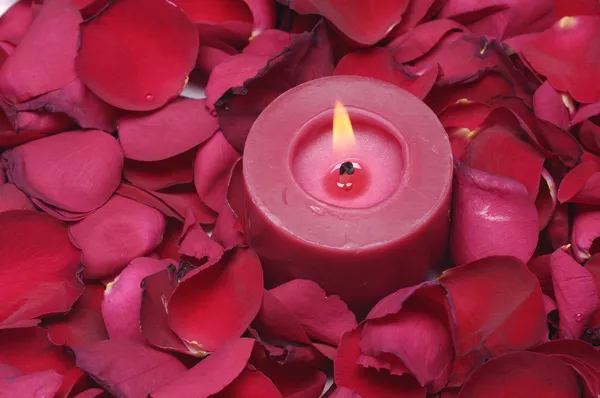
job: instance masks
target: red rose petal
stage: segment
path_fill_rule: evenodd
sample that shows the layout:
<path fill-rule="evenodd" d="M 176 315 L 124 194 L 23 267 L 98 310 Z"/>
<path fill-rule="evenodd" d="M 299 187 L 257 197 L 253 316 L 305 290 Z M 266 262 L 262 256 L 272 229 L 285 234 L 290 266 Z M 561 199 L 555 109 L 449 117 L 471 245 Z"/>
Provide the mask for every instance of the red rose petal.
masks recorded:
<path fill-rule="evenodd" d="M 18 1 L 7 10 L 0 18 L 0 41 L 8 42 L 12 44 L 17 45 L 23 38 L 31 24 L 33 18 L 31 0 L 21 0 L 23 1 Z"/>
<path fill-rule="evenodd" d="M 547 170 L 543 169 L 541 176 L 538 194 L 535 203 L 538 213 L 539 229 L 542 230 L 548 225 L 554 215 L 557 203 L 557 187 L 551 175 Z"/>
<path fill-rule="evenodd" d="M 4 184 L 0 184 L 0 212 L 12 210 L 35 210 L 35 207 L 29 198 L 13 184 L 8 183 Z"/>
<path fill-rule="evenodd" d="M 161 161 L 151 162 L 143 162 L 127 159 L 125 161 L 123 173 L 125 178 L 134 185 L 140 188 L 150 190 L 158 190 L 180 184 L 191 183 L 194 178 L 193 165 L 197 150 L 193 149 L 178 155 Z"/>
<path fill-rule="evenodd" d="M 581 337 L 582 333 L 592 314 L 597 308 L 600 303 L 595 284 L 591 273 L 575 262 L 562 248 L 558 248 L 552 255 L 550 261 L 550 268 L 552 276 L 555 297 L 560 320 L 559 327 L 559 337 L 565 339 L 577 339 Z"/>
<path fill-rule="evenodd" d="M 0 396 L 11 397 L 53 397 L 60 387 L 64 377 L 52 370 L 47 370 L 4 380 L 0 378 Z"/>
<path fill-rule="evenodd" d="M 244 184 L 242 172 L 242 162 L 240 158 L 232 168 L 227 191 L 227 199 L 223 204 L 221 208 L 213 230 L 212 238 L 228 250 L 232 248 L 245 243 L 244 230 L 244 211 L 243 190 Z"/>
<path fill-rule="evenodd" d="M 587 156 L 581 163 L 571 170 L 563 179 L 560 184 L 558 191 L 558 199 L 560 203 L 570 202 L 571 203 L 594 204 L 600 204 L 600 159 L 593 156 Z"/>
<path fill-rule="evenodd" d="M 165 220 L 163 215 L 157 210 L 139 203 L 135 201 L 115 194 L 107 203 L 80 222 L 71 226 L 69 230 L 73 243 L 82 250 L 82 260 L 86 267 L 84 271 L 84 277 L 94 279 L 101 279 L 109 277 L 118 272 L 134 259 L 152 252 L 161 241 L 165 227 Z"/>
<path fill-rule="evenodd" d="M 596 89 L 600 84 L 599 76 L 594 71 L 600 67 L 600 47 L 596 42 L 600 36 L 600 16 L 571 16 L 564 17 L 547 30 L 539 34 L 523 44 L 522 51 L 526 59 L 537 72 L 545 76 L 555 89 L 568 92 L 577 101 L 587 103 L 595 102 L 600 100 L 600 92 Z"/>
<path fill-rule="evenodd" d="M 438 117 L 443 126 L 447 129 L 454 127 L 458 127 L 464 131 L 469 137 L 469 142 L 475 138 L 480 132 L 479 128 L 493 110 L 494 108 L 482 102 L 466 100 L 460 100 L 452 104 L 450 104 L 438 113 Z"/>
<path fill-rule="evenodd" d="M 569 243 L 570 237 L 570 226 L 569 209 L 567 204 L 558 204 L 550 221 L 546 230 L 549 239 L 554 250 Z"/>
<path fill-rule="evenodd" d="M 600 155 L 600 126 L 593 123 L 586 119 L 580 126 L 579 131 L 579 138 L 581 143 L 585 149 L 591 152 L 596 155 Z"/>
<path fill-rule="evenodd" d="M 27 100 L 63 87 L 77 78 L 73 61 L 77 53 L 79 34 L 79 25 L 82 20 L 78 10 L 72 4 L 70 0 L 59 0 L 46 3 L 40 9 L 39 13 L 13 53 L 4 63 L 0 72 L 0 91 L 5 99 L 13 103 L 23 102 Z"/>
<path fill-rule="evenodd" d="M 412 30 L 425 18 L 429 11 L 436 7 L 434 7 L 435 0 L 425 0 L 421 1 L 410 1 L 403 15 L 401 22 L 391 31 L 387 38 L 395 38 L 402 34 L 403 34 Z"/>
<path fill-rule="evenodd" d="M 104 293 L 104 286 L 100 284 L 88 284 L 79 300 L 75 304 L 71 310 L 67 315 L 50 320 L 47 326 L 49 339 L 57 345 L 84 345 L 109 338 L 100 309 Z"/>
<path fill-rule="evenodd" d="M 211 238 L 196 220 L 191 212 L 188 212 L 181 236 L 179 239 L 179 253 L 187 257 L 197 259 L 203 265 L 207 263 L 214 264 L 223 256 L 224 248 L 218 243 Z"/>
<path fill-rule="evenodd" d="M 85 212 L 93 210 L 105 203 L 120 183 L 123 160 L 123 156 L 117 141 L 106 132 L 90 130 L 92 131 L 76 131 L 63 133 L 25 144 L 5 152 L 3 156 L 9 180 L 31 197 L 37 198 L 53 206 L 70 211 Z M 87 181 L 86 185 L 80 182 Z"/>
<path fill-rule="evenodd" d="M 265 358 L 261 361 L 255 360 L 251 360 L 251 364 L 270 379 L 284 398 L 320 398 L 323 392 L 327 379 L 326 375 L 306 364 L 281 364 L 269 358 Z"/>
<path fill-rule="evenodd" d="M 35 133 L 40 134 L 45 136 L 75 129 L 77 124 L 67 115 L 63 113 L 57 113 L 41 110 L 15 112 L 14 110 L 5 108 L 5 112 L 9 113 L 13 129 L 23 141 L 19 141 L 13 144 L 24 143 L 39 138 L 35 136 L 31 139 L 27 136 Z M 10 147 L 15 145 L 6 145 Z"/>
<path fill-rule="evenodd" d="M 597 249 L 594 243 L 596 239 L 600 237 L 600 231 L 598 228 L 598 223 L 600 220 L 600 212 L 598 209 L 586 206 L 577 206 L 575 215 L 572 226 L 571 239 L 573 256 L 578 262 L 583 262 L 589 259 L 592 255 L 596 254 Z"/>
<path fill-rule="evenodd" d="M 72 347 L 76 357 L 77 366 L 89 374 L 112 394 L 118 397 L 144 397 L 174 380 L 186 371 L 186 367 L 174 357 L 167 353 L 154 349 L 135 341 L 127 340 L 107 340 L 84 346 Z"/>
<path fill-rule="evenodd" d="M 68 311 L 83 291 L 83 285 L 79 279 L 80 265 L 80 253 L 69 241 L 66 227 L 60 222 L 40 212 L 15 210 L 0 213 L 0 279 L 3 283 L 0 293 L 0 300 L 3 304 L 0 311 L 0 324 L 9 324 L 36 318 L 43 315 Z M 44 292 L 40 295 L 40 286 L 44 286 Z"/>
<path fill-rule="evenodd" d="M 375 369 L 365 368 L 357 364 L 357 359 L 361 356 L 360 341 L 360 329 L 356 329 L 343 336 L 334 365 L 334 380 L 337 386 L 350 389 L 355 391 L 362 397 L 395 398 L 400 396 L 408 398 L 422 398 L 426 396 L 426 391 L 412 376 L 408 375 L 398 376 L 376 371 Z"/>
<path fill-rule="evenodd" d="M 269 290 L 270 294 L 278 300 L 293 314 L 309 337 L 317 341 L 337 346 L 343 334 L 355 328 L 357 324 L 355 315 L 350 311 L 345 303 L 337 296 L 328 296 L 320 286 L 312 281 L 296 279 Z"/>
<path fill-rule="evenodd" d="M 283 396 L 272 381 L 262 373 L 258 371 L 248 369 L 244 369 L 242 372 L 233 382 L 220 392 L 212 396 L 218 398 L 282 398 Z"/>
<path fill-rule="evenodd" d="M 7 378 L 14 378 L 23 375 L 23 372 L 22 372 L 18 369 L 12 366 L 7 364 L 1 363 L 0 366 L 0 378 L 4 379 Z"/>
<path fill-rule="evenodd" d="M 234 55 L 239 53 L 236 49 L 226 44 L 219 44 L 218 46 L 204 45 L 201 42 L 196 61 L 196 68 L 205 75 L 209 76 L 217 65 L 228 61 Z"/>
<path fill-rule="evenodd" d="M 209 356 L 200 362 L 171 383 L 166 385 L 152 393 L 152 398 L 188 397 L 186 396 L 207 397 L 221 391 L 233 382 L 243 371 L 256 344 L 255 340 L 247 338 L 240 338 L 225 345 L 219 350 Z"/>
<path fill-rule="evenodd" d="M 201 200 L 214 210 L 218 212 L 222 208 L 227 193 L 227 189 L 232 168 L 234 164 L 240 157 L 238 153 L 228 142 L 219 130 L 208 141 L 201 145 L 197 153 L 194 163 L 194 184 Z"/>
<path fill-rule="evenodd" d="M 171 329 L 168 323 L 168 319 L 165 302 L 169 300 L 178 283 L 178 279 L 177 270 L 175 265 L 170 265 L 164 270 L 144 278 L 141 283 L 142 291 L 142 298 L 140 312 L 140 324 L 143 335 L 147 338 L 149 343 L 157 347 L 194 355 L 196 353 L 191 353 L 181 340 Z"/>
<path fill-rule="evenodd" d="M 55 345 L 49 341 L 46 330 L 39 327 L 31 327 L 29 328 L 5 329 L 0 331 L 0 362 L 10 365 L 18 369 L 24 373 L 32 373 L 49 370 L 53 370 L 59 373 L 64 373 L 73 366 L 73 362 L 71 358 L 66 355 L 63 348 Z"/>
<path fill-rule="evenodd" d="M 334 75 L 352 75 L 369 77 L 374 78 L 388 82 L 406 90 L 420 99 L 424 99 L 433 86 L 438 74 L 438 70 L 435 66 L 427 70 L 420 76 L 411 73 L 409 69 L 400 64 L 393 58 L 392 54 L 388 49 L 380 47 L 375 47 L 370 49 L 347 54 L 340 61 L 334 71 Z"/>
<path fill-rule="evenodd" d="M 112 4 L 97 17 L 83 25 L 81 31 L 81 43 L 76 62 L 79 77 L 95 94 L 108 103 L 119 108 L 139 111 L 157 109 L 175 97 L 183 90 L 187 76 L 194 67 L 198 48 L 198 34 L 193 24 L 179 8 L 164 0 L 125 0 Z M 135 63 L 127 62 L 135 58 Z M 158 28 L 161 34 L 156 34 Z"/>
<path fill-rule="evenodd" d="M 174 332 L 192 349 L 207 353 L 214 351 L 227 342 L 240 336 L 258 312 L 263 294 L 263 278 L 261 265 L 257 255 L 249 249 L 238 248 L 223 257 L 217 264 L 201 269 L 197 273 L 180 283 L 169 300 L 168 309 L 169 323 Z M 197 322 L 198 316 L 211 322 Z M 191 301 L 194 305 L 190 306 Z"/>
<path fill-rule="evenodd" d="M 141 284 L 142 280 L 148 276 L 166 269 L 168 265 L 174 262 L 170 260 L 158 260 L 146 257 L 135 258 L 106 288 L 102 305 L 102 313 L 108 333 L 112 339 L 123 339 L 136 340 L 144 343 L 146 340 L 142 333 L 140 326 L 140 313 L 142 298 L 142 289 Z"/>
<path fill-rule="evenodd" d="M 94 398 L 100 396 L 105 393 L 105 390 L 97 388 L 92 388 L 84 391 L 76 395 L 74 398 Z"/>
<path fill-rule="evenodd" d="M 600 15 L 600 3 L 594 0 L 582 0 L 574 2 L 567 0 L 554 0 L 555 15 L 559 18 L 566 16 L 581 15 Z"/>
<path fill-rule="evenodd" d="M 154 253 L 161 259 L 172 259 L 178 262 L 180 258 L 178 241 L 183 231 L 182 230 L 183 224 L 177 220 L 170 217 L 167 221 L 166 229 L 161 244 L 156 248 Z"/>
<path fill-rule="evenodd" d="M 127 158 L 142 161 L 159 161 L 178 155 L 189 150 L 210 138 L 218 130 L 218 120 L 210 114 L 206 108 L 204 99 L 198 99 L 180 98 L 151 113 L 139 114 L 133 114 L 121 117 L 118 121 L 119 141 Z"/>
<path fill-rule="evenodd" d="M 578 380 L 576 375 L 567 364 L 556 358 L 532 352 L 509 353 L 489 361 L 476 370 L 466 382 L 459 393 L 458 398 L 471 398 L 488 397 L 492 398 L 526 396 L 541 396 L 551 398 L 558 398 L 576 396 L 580 393 Z"/>
<path fill-rule="evenodd" d="M 545 81 L 536 91 L 533 97 L 533 104 L 536 117 L 550 122 L 563 129 L 568 129 L 570 122 L 570 117 L 568 108 L 565 105 L 560 94 L 556 91 L 548 81 Z"/>
<path fill-rule="evenodd" d="M 276 17 L 275 12 L 275 3 L 270 0 L 244 0 L 250 9 L 254 20 L 252 32 L 252 37 L 255 37 L 261 34 L 264 30 L 275 28 Z"/>
<path fill-rule="evenodd" d="M 409 4 L 408 0 L 393 1 L 385 0 L 354 1 L 326 0 L 315 1 L 311 0 L 286 0 L 285 4 L 300 14 L 319 14 L 331 21 L 338 29 L 352 40 L 362 45 L 368 46 L 376 43 L 383 38 L 402 20 L 402 16 Z"/>
<path fill-rule="evenodd" d="M 600 256 L 594 256 L 585 263 L 584 267 L 591 275 L 594 282 L 596 286 L 596 293 L 600 298 Z M 588 325 L 593 328 L 600 326 L 600 308 L 596 308 L 589 321 L 588 320 Z"/>
<path fill-rule="evenodd" d="M 537 211 L 524 186 L 513 180 L 488 174 L 468 167 L 459 163 L 455 168 L 454 200 L 450 240 L 451 253 L 456 264 L 463 264 L 492 255 L 512 255 L 526 262 L 531 258 L 537 244 L 538 228 Z"/>

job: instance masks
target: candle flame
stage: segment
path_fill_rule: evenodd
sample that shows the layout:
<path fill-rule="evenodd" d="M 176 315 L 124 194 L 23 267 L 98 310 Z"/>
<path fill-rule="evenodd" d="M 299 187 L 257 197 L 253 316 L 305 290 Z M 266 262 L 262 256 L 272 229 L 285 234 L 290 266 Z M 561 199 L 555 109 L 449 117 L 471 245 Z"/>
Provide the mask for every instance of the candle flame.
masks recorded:
<path fill-rule="evenodd" d="M 333 120 L 333 151 L 342 154 L 349 154 L 347 153 L 356 147 L 355 138 L 350 118 L 346 109 L 340 101 L 336 101 Z"/>

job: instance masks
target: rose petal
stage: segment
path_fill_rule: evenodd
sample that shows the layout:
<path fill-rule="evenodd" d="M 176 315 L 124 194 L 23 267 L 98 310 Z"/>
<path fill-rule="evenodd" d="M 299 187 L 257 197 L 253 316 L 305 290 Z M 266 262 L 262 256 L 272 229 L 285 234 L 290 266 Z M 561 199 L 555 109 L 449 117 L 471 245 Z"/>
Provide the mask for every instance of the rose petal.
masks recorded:
<path fill-rule="evenodd" d="M 529 396 L 560 397 L 577 396 L 579 392 L 579 383 L 576 375 L 567 364 L 556 358 L 530 352 L 517 352 L 503 355 L 484 364 L 471 375 L 462 388 L 458 396 L 460 398 L 519 396 Z"/>
<path fill-rule="evenodd" d="M 356 327 L 356 317 L 348 308 L 346 304 L 337 296 L 328 296 L 320 286 L 312 281 L 295 279 L 268 291 L 269 293 L 288 309 L 299 322 L 306 333 L 311 339 L 336 346 L 338 345 L 342 335 Z"/>
<path fill-rule="evenodd" d="M 569 172 L 563 179 L 560 184 L 558 191 L 558 199 L 560 203 L 570 202 L 571 203 L 594 204 L 600 204 L 600 159 L 590 155 L 583 159 L 583 161 Z"/>
<path fill-rule="evenodd" d="M 168 259 L 161 260 L 145 257 L 133 259 L 128 266 L 110 283 L 106 287 L 104 294 L 104 300 L 102 304 L 102 315 L 106 324 L 106 328 L 111 339 L 124 339 L 135 340 L 146 343 L 146 339 L 143 335 L 140 326 L 140 311 L 142 299 L 142 289 L 141 284 L 142 280 L 148 276 L 164 270 L 169 264 L 173 264 L 173 261 Z"/>
<path fill-rule="evenodd" d="M 0 41 L 8 42 L 12 44 L 17 45 L 22 39 L 26 33 L 33 19 L 31 1 L 29 0 L 21 0 L 23 1 L 18 1 L 7 10 L 0 18 Z"/>
<path fill-rule="evenodd" d="M 96 388 L 92 388 L 84 391 L 75 396 L 74 398 L 94 398 L 100 396 L 106 392 L 102 389 Z"/>
<path fill-rule="evenodd" d="M 123 160 L 123 156 L 117 141 L 106 132 L 91 130 L 89 131 L 76 131 L 63 133 L 25 144 L 2 153 L 9 180 L 31 197 L 37 198 L 53 206 L 70 211 L 85 212 L 93 210 L 105 203 L 120 183 Z"/>
<path fill-rule="evenodd" d="M 243 193 L 244 185 L 242 169 L 242 162 L 240 158 L 232 167 L 227 190 L 227 199 L 223 204 L 221 208 L 213 230 L 212 238 L 228 250 L 234 247 L 245 243 L 244 230 L 244 206 Z"/>
<path fill-rule="evenodd" d="M 400 64 L 394 59 L 392 54 L 388 49 L 380 47 L 375 47 L 370 49 L 347 54 L 339 62 L 334 71 L 333 75 L 352 75 L 370 77 L 385 81 L 395 85 L 408 91 L 420 99 L 424 99 L 433 86 L 438 75 L 438 71 L 437 67 L 430 68 L 420 76 L 411 73 L 409 69 Z"/>
<path fill-rule="evenodd" d="M 554 297 L 554 289 L 551 271 L 550 266 L 551 255 L 549 254 L 532 258 L 527 264 L 528 268 L 537 278 L 543 293 L 552 297 Z"/>
<path fill-rule="evenodd" d="M 580 262 L 583 262 L 587 260 L 598 251 L 597 244 L 594 244 L 596 239 L 600 236 L 600 230 L 598 230 L 598 222 L 600 219 L 600 212 L 598 209 L 586 206 L 577 206 L 575 215 L 572 226 L 571 239 L 573 255 L 576 260 Z"/>
<path fill-rule="evenodd" d="M 7 137 L 7 141 L 6 146 L 13 146 L 39 138 L 35 134 L 43 136 L 51 135 L 65 131 L 76 129 L 76 122 L 64 113 L 55 113 L 43 110 L 34 110 L 30 111 L 26 110 L 17 112 L 14 108 L 4 108 L 8 115 L 14 131 L 19 135 L 16 137 L 23 141 L 10 142 Z M 8 135 L 6 131 L 4 135 Z"/>
<path fill-rule="evenodd" d="M 72 4 L 70 0 L 59 0 L 46 3 L 42 6 L 37 16 L 13 53 L 4 63 L 0 71 L 0 93 L 10 102 L 15 103 L 22 102 L 53 90 L 60 89 L 77 78 L 73 61 L 77 53 L 79 34 L 79 25 L 82 20 L 78 11 Z"/>
<path fill-rule="evenodd" d="M 240 157 L 238 153 L 228 142 L 220 131 L 219 131 L 199 148 L 194 162 L 194 184 L 201 200 L 209 206 L 212 210 L 218 211 L 222 208 L 227 192 L 227 188 L 232 168 L 234 164 Z"/>
<path fill-rule="evenodd" d="M 12 210 L 35 210 L 35 207 L 29 198 L 13 184 L 7 183 L 0 185 L 0 212 Z"/>
<path fill-rule="evenodd" d="M 545 169 L 543 169 L 541 175 L 538 194 L 535 203 L 538 213 L 539 229 L 542 230 L 548 225 L 554 214 L 557 203 L 557 187 L 550 173 Z"/>
<path fill-rule="evenodd" d="M 531 258 L 537 244 L 538 226 L 537 211 L 524 186 L 513 180 L 488 174 L 468 167 L 459 163 L 455 168 L 454 198 L 450 242 L 452 256 L 456 264 L 462 264 L 493 255 L 512 255 L 526 262 Z"/>
<path fill-rule="evenodd" d="M 328 378 L 323 373 L 306 364 L 299 363 L 297 364 L 281 364 L 269 358 L 265 358 L 261 361 L 255 359 L 250 361 L 254 366 L 271 380 L 284 398 L 317 398 L 321 396 Z"/>
<path fill-rule="evenodd" d="M 592 314 L 598 307 L 600 301 L 597 293 L 595 284 L 591 273 L 575 262 L 562 248 L 558 248 L 552 255 L 549 263 L 552 276 L 554 291 L 560 320 L 559 327 L 559 337 L 565 339 L 577 339 L 581 337 L 582 333 Z"/>
<path fill-rule="evenodd" d="M 596 155 L 600 155 L 600 126 L 593 123 L 586 119 L 580 126 L 579 131 L 579 138 L 581 143 L 585 149 L 591 152 Z"/>
<path fill-rule="evenodd" d="M 239 53 L 236 49 L 226 44 L 219 44 L 216 46 L 206 45 L 201 43 L 199 49 L 196 61 L 196 68 L 206 76 L 210 75 L 216 66 L 231 59 L 232 56 Z"/>
<path fill-rule="evenodd" d="M 189 346 L 206 353 L 213 352 L 227 342 L 239 337 L 258 313 L 263 294 L 263 282 L 262 269 L 257 255 L 249 249 L 238 248 L 231 251 L 217 263 L 206 268 L 200 269 L 197 273 L 180 283 L 169 300 L 168 308 L 169 324 L 174 332 Z M 208 323 L 197 323 L 198 316 L 211 321 Z M 189 302 L 195 302 L 194 307 L 188 306 Z"/>
<path fill-rule="evenodd" d="M 76 357 L 77 366 L 87 372 L 109 392 L 118 397 L 144 397 L 174 380 L 186 371 L 186 367 L 174 357 L 164 352 L 156 350 L 136 341 L 126 340 L 105 340 L 88 345 L 72 347 Z"/>
<path fill-rule="evenodd" d="M 160 348 L 178 351 L 183 353 L 195 355 L 195 353 L 188 350 L 179 337 L 169 327 L 166 309 L 166 304 L 170 298 L 178 283 L 178 278 L 176 266 L 171 264 L 164 270 L 144 278 L 141 283 L 142 291 L 142 295 L 140 313 L 140 326 L 143 334 L 147 339 L 149 343 Z"/>
<path fill-rule="evenodd" d="M 450 383 L 461 381 L 474 369 L 488 359 L 506 352 L 528 348 L 548 340 L 548 328 L 546 322 L 546 315 L 540 286 L 536 278 L 521 261 L 513 257 L 490 257 L 445 271 L 438 280 L 447 291 L 456 326 L 455 346 L 460 360 L 455 363 L 455 370 Z M 472 297 L 478 298 L 475 302 Z"/>
<path fill-rule="evenodd" d="M 596 286 L 596 293 L 600 298 L 600 256 L 594 256 L 585 263 L 584 267 L 591 275 L 594 282 Z M 588 326 L 594 328 L 600 326 L 600 308 L 596 308 L 596 309 L 590 318 L 588 322 Z"/>
<path fill-rule="evenodd" d="M 560 94 L 556 91 L 548 81 L 545 81 L 536 91 L 533 97 L 533 104 L 536 117 L 552 123 L 564 129 L 568 129 L 570 122 L 570 117 L 568 108 L 565 105 Z"/>
<path fill-rule="evenodd" d="M 259 35 L 265 30 L 275 28 L 276 17 L 275 8 L 275 3 L 269 0 L 244 0 L 250 9 L 254 20 L 253 24 L 252 35 L 253 38 Z"/>
<path fill-rule="evenodd" d="M 125 161 L 123 173 L 125 178 L 134 185 L 140 188 L 150 190 L 158 190 L 180 184 L 191 183 L 194 178 L 193 165 L 197 150 L 193 149 L 178 155 L 161 161 L 151 162 L 143 162 L 127 159 Z"/>
<path fill-rule="evenodd" d="M 595 88 L 600 85 L 600 81 L 597 75 L 591 72 L 599 67 L 600 47 L 595 42 L 600 36 L 600 16 L 568 16 L 561 19 L 548 29 L 523 44 L 522 51 L 526 59 L 537 72 L 545 76 L 556 90 L 568 92 L 577 101 L 587 103 L 595 102 L 600 100 L 600 92 Z"/>
<path fill-rule="evenodd" d="M 198 99 L 180 98 L 151 113 L 126 115 L 118 119 L 119 141 L 127 158 L 142 161 L 159 161 L 178 155 L 189 150 L 210 138 L 218 130 L 218 120 L 210 114 L 206 108 L 204 99 Z M 170 130 L 170 134 L 164 133 Z"/>
<path fill-rule="evenodd" d="M 548 237 L 551 243 L 552 248 L 556 249 L 569 243 L 570 237 L 570 222 L 568 205 L 564 204 L 558 204 L 550 221 L 546 229 Z"/>
<path fill-rule="evenodd" d="M 49 370 L 53 370 L 59 373 L 63 373 L 70 369 L 73 365 L 72 359 L 66 355 L 62 347 L 57 346 L 50 342 L 45 329 L 38 327 L 27 327 L 29 328 L 6 329 L 0 330 L 0 362 L 11 365 L 24 373 L 32 373 Z"/>
<path fill-rule="evenodd" d="M 224 345 L 221 349 L 212 354 L 200 362 L 171 383 L 166 385 L 152 393 L 152 398 L 189 397 L 187 396 L 203 397 L 207 397 L 220 391 L 232 383 L 234 379 L 240 375 L 246 366 L 255 346 L 255 340 L 247 338 L 241 338 Z"/>
<path fill-rule="evenodd" d="M 300 14 L 319 14 L 331 21 L 341 32 L 357 43 L 366 46 L 372 45 L 382 39 L 402 20 L 402 16 L 409 4 L 408 0 L 392 1 L 356 1 L 322 0 L 318 1 L 310 0 L 285 0 L 285 4 Z"/>
<path fill-rule="evenodd" d="M 463 99 L 449 105 L 438 113 L 438 117 L 443 126 L 447 129 L 454 127 L 458 127 L 467 134 L 470 142 L 479 134 L 480 130 L 479 128 L 490 114 L 494 108 L 482 102 Z"/>
<path fill-rule="evenodd" d="M 252 398 L 282 398 L 283 396 L 271 380 L 259 371 L 244 369 L 242 372 L 233 382 L 220 392 L 214 395 L 215 398 L 219 397 L 222 398 L 243 398 L 247 397 Z"/>
<path fill-rule="evenodd" d="M 107 203 L 80 222 L 70 227 L 69 232 L 74 244 L 82 250 L 82 260 L 86 267 L 84 271 L 84 277 L 95 279 L 107 278 L 118 272 L 134 259 L 152 252 L 161 241 L 165 227 L 165 220 L 163 215 L 157 210 L 116 194 Z"/>
<path fill-rule="evenodd" d="M 127 0 L 113 3 L 97 17 L 87 22 L 81 29 L 81 43 L 76 61 L 79 77 L 96 95 L 111 105 L 124 109 L 141 111 L 156 109 L 164 105 L 179 94 L 185 85 L 187 76 L 194 67 L 198 48 L 198 34 L 193 24 L 179 8 L 164 0 Z M 155 34 L 158 28 L 161 34 Z M 129 61 L 135 59 L 135 64 Z"/>
<path fill-rule="evenodd" d="M 28 397 L 37 398 L 52 397 L 59 389 L 63 380 L 63 376 L 52 370 L 47 370 L 4 380 L 0 378 L 0 396 L 13 397 Z"/>
<path fill-rule="evenodd" d="M 559 18 L 566 16 L 581 15 L 600 15 L 600 4 L 594 0 L 583 0 L 575 2 L 572 2 L 568 0 L 554 0 L 554 5 L 556 16 Z"/>
<path fill-rule="evenodd" d="M 178 241 L 179 243 L 179 253 L 187 257 L 199 260 L 201 264 L 214 264 L 223 256 L 224 248 L 218 243 L 211 238 L 196 220 L 192 213 L 188 212 L 181 236 Z"/>
<path fill-rule="evenodd" d="M 166 229 L 161 244 L 156 248 L 154 253 L 161 259 L 172 259 L 178 262 L 180 258 L 179 251 L 179 246 L 178 242 L 183 230 L 182 231 L 183 224 L 177 220 L 170 217 L 167 221 Z"/>
<path fill-rule="evenodd" d="M 67 315 L 50 320 L 47 326 L 49 339 L 54 343 L 58 345 L 79 345 L 90 344 L 97 341 L 104 340 L 109 338 L 100 309 L 104 290 L 104 286 L 100 284 L 88 284 L 79 300 L 75 304 L 71 310 Z"/>
<path fill-rule="evenodd" d="M 0 311 L 0 324 L 8 324 L 35 318 L 43 315 L 68 311 L 83 291 L 83 285 L 79 277 L 80 269 L 80 253 L 69 241 L 66 227 L 60 222 L 45 214 L 33 211 L 15 210 L 0 213 L 0 279 L 3 283 L 0 293 L 0 300 L 3 304 Z M 41 293 L 40 286 L 45 287 Z"/>
<path fill-rule="evenodd" d="M 427 20 L 426 16 L 430 11 L 434 12 L 436 0 L 426 0 L 422 1 L 410 1 L 400 23 L 394 27 L 392 31 L 388 34 L 387 39 L 393 39 L 401 35 L 414 29 L 423 20 Z"/>

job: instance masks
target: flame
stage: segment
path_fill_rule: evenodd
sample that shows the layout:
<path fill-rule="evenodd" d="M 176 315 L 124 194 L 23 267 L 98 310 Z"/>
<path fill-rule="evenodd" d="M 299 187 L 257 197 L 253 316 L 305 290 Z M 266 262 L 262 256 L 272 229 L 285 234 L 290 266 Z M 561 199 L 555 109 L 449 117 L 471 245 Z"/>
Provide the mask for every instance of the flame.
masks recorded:
<path fill-rule="evenodd" d="M 351 122 L 347 111 L 343 104 L 339 101 L 336 101 L 333 120 L 333 149 L 334 153 L 345 154 L 354 149 L 356 145 L 355 138 Z"/>

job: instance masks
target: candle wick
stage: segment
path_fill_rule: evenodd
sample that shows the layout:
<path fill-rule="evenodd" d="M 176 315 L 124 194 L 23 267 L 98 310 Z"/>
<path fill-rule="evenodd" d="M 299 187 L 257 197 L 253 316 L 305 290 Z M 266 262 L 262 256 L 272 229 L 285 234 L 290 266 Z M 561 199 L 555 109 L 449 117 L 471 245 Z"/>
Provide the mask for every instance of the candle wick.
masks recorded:
<path fill-rule="evenodd" d="M 346 174 L 350 175 L 354 174 L 355 171 L 353 162 L 348 161 L 343 163 L 340 166 L 340 171 L 339 169 L 340 175 L 342 175 Z"/>

